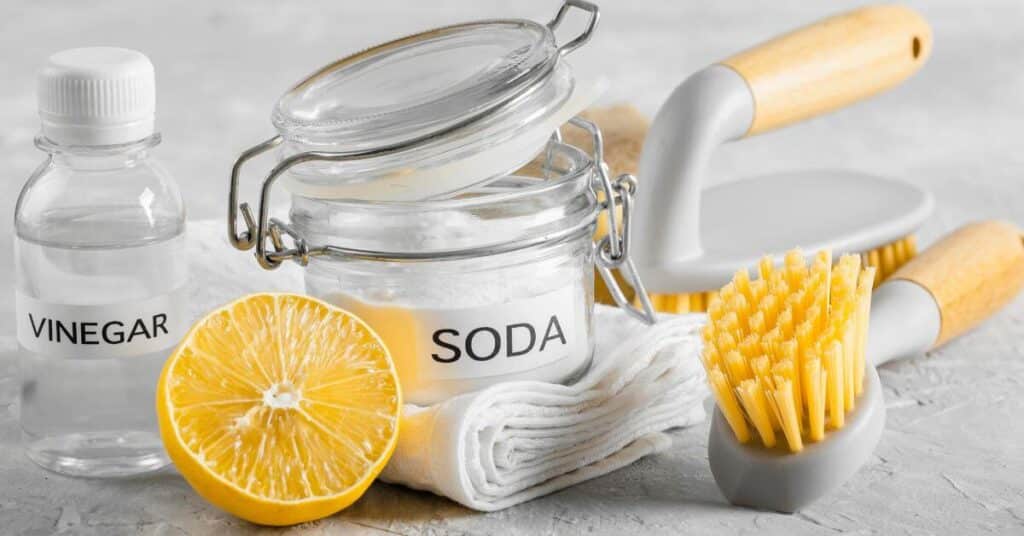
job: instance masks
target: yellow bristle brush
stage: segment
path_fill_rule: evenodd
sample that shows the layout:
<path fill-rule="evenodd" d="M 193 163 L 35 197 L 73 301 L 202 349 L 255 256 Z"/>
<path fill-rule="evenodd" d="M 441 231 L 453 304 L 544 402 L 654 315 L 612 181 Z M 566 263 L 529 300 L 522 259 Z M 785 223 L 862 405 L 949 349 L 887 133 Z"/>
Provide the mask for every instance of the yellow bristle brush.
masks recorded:
<path fill-rule="evenodd" d="M 719 406 L 737 437 L 745 443 L 752 435 L 749 422 L 763 446 L 771 448 L 781 443 L 793 452 L 801 452 L 805 440 L 818 441 L 823 440 L 827 422 L 829 428 L 842 428 L 846 413 L 853 409 L 855 398 L 863 392 L 865 369 L 864 355 L 871 290 L 875 272 L 873 267 L 861 269 L 860 258 L 844 255 L 834 268 L 830 252 L 819 252 L 809 267 L 799 250 L 786 254 L 784 267 L 774 270 L 771 258 L 765 258 L 759 266 L 759 279 L 752 281 L 746 271 L 741 271 L 711 300 L 708 311 L 709 321 L 702 334 L 704 345 L 702 359 Z"/>
<path fill-rule="evenodd" d="M 702 357 L 716 405 L 708 440 L 709 460 L 717 485 L 733 504 L 787 512 L 795 511 L 846 481 L 870 456 L 884 428 L 885 407 L 875 366 L 894 358 L 923 353 L 966 331 L 1010 301 L 1024 285 L 1024 241 L 1016 226 L 1002 222 L 982 222 L 963 227 L 899 269 L 872 294 L 876 268 L 863 266 L 860 256 L 843 255 L 833 267 L 830 252 L 818 252 L 808 265 L 799 251 L 790 251 L 779 268 L 769 256 L 758 264 L 758 278 L 754 279 L 743 269 L 710 300 Z"/>
<path fill-rule="evenodd" d="M 764 251 L 776 256 L 798 244 L 808 249 L 863 254 L 862 264 L 875 267 L 877 284 L 917 253 L 913 234 L 933 209 L 932 196 L 908 183 L 849 171 L 827 170 L 780 174 L 728 182 L 703 189 L 705 170 L 716 148 L 723 143 L 779 128 L 844 106 L 899 84 L 921 67 L 932 50 L 931 29 L 919 15 L 906 7 L 889 5 L 866 7 L 802 28 L 699 71 L 678 87 L 660 108 L 646 135 L 638 167 L 639 188 L 633 213 L 631 254 L 655 310 L 680 313 L 706 310 L 713 290 L 725 284 L 737 269 L 755 264 Z M 607 133 L 611 153 L 614 126 L 598 120 Z M 599 283 L 598 300 L 611 301 Z"/>

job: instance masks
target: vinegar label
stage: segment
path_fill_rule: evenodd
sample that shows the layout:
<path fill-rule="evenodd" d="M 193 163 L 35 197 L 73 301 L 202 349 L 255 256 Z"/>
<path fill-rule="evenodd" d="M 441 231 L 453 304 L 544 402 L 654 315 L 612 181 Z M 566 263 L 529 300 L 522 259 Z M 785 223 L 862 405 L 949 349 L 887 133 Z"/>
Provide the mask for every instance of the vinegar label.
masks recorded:
<path fill-rule="evenodd" d="M 74 305 L 51 303 L 28 296 L 20 291 L 16 292 L 17 338 L 22 347 L 40 355 L 57 358 L 97 359 L 127 357 L 169 350 L 178 343 L 187 331 L 189 324 L 187 294 L 187 285 L 174 291 L 143 300 L 97 305 Z"/>

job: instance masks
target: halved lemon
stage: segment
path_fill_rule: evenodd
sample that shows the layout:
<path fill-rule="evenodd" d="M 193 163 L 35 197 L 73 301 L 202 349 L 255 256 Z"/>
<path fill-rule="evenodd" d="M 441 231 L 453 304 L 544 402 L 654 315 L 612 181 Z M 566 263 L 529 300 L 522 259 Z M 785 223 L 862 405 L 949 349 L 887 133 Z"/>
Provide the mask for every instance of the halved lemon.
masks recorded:
<path fill-rule="evenodd" d="M 347 507 L 363 494 L 388 461 L 396 446 L 401 405 L 400 385 L 389 353 L 375 332 L 357 317 L 313 298 L 289 294 L 255 294 L 238 300 L 212 312 L 196 324 L 166 362 L 157 387 L 157 407 L 162 441 L 177 469 L 201 496 L 217 506 L 243 519 L 266 525 L 287 525 L 322 518 Z"/>

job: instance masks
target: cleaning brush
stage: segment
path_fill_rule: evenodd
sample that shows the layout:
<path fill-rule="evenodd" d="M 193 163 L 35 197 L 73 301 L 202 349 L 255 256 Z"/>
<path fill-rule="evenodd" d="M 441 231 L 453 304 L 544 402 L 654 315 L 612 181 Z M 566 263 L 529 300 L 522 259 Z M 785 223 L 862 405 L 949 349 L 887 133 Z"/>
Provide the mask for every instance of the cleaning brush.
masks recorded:
<path fill-rule="evenodd" d="M 736 180 L 705 187 L 707 171 L 716 149 L 723 144 L 767 132 L 837 109 L 896 86 L 923 66 L 932 48 L 931 31 L 926 21 L 911 9 L 896 5 L 866 6 L 790 32 L 694 73 L 675 89 L 660 108 L 648 129 L 637 167 L 639 188 L 633 212 L 631 256 L 655 310 L 678 313 L 707 310 L 713 295 L 739 269 L 756 264 L 763 253 L 771 253 L 777 265 L 783 262 L 782 254 L 798 244 L 810 251 L 830 250 L 837 254 L 861 254 L 861 266 L 876 267 L 874 285 L 882 282 L 916 254 L 914 234 L 933 209 L 932 196 L 909 183 L 846 170 L 804 170 Z"/>
<path fill-rule="evenodd" d="M 1015 225 L 1006 222 L 991 221 L 968 224 L 944 238 L 907 263 L 872 293 L 877 268 L 865 265 L 859 255 L 843 255 L 833 266 L 830 252 L 818 252 L 808 264 L 798 250 L 788 252 L 779 266 L 768 256 L 757 264 L 758 279 L 752 280 L 747 270 L 739 270 L 708 304 L 708 324 L 703 329 L 702 358 L 717 406 L 712 416 L 708 442 L 708 461 L 720 491 L 734 504 L 793 513 L 842 484 L 868 461 L 884 429 L 886 408 L 876 367 L 895 358 L 919 355 L 964 333 L 1011 301 L 1024 286 L 1024 238 Z"/>
<path fill-rule="evenodd" d="M 800 452 L 807 441 L 821 441 L 827 429 L 842 428 L 846 413 L 852 410 L 864 387 L 865 349 L 871 290 L 876 271 L 874 267 L 863 268 L 860 257 L 845 254 L 833 268 L 830 252 L 819 252 L 808 267 L 799 249 L 786 253 L 784 265 L 776 270 L 770 257 L 759 263 L 759 279 L 752 282 L 746 270 L 738 271 L 731 282 L 709 301 L 709 322 L 703 330 L 704 347 L 702 358 L 713 393 L 738 441 L 744 444 L 756 436 L 764 447 L 773 448 L 782 440 L 791 452 Z"/>
<path fill-rule="evenodd" d="M 649 124 L 647 118 L 633 106 L 624 103 L 612 106 L 591 108 L 582 113 L 582 117 L 598 125 L 604 135 L 604 158 L 614 176 L 625 173 L 636 175 L 640 153 Z M 882 283 L 918 253 L 916 235 L 910 234 L 891 242 L 886 243 L 859 254 L 863 265 L 876 268 L 874 287 Z M 705 312 L 717 290 L 700 292 L 668 294 L 656 293 L 647 293 L 656 311 L 674 313 Z M 563 137 L 567 143 L 590 150 L 590 140 L 587 134 L 576 129 L 564 129 Z M 601 277 L 595 277 L 595 301 L 611 305 L 616 304 Z M 615 271 L 615 277 L 629 300 L 640 306 L 632 288 Z M 598 241 L 608 233 L 606 219 L 599 219 L 594 239 Z M 540 173 L 540 162 L 535 165 L 534 175 Z"/>

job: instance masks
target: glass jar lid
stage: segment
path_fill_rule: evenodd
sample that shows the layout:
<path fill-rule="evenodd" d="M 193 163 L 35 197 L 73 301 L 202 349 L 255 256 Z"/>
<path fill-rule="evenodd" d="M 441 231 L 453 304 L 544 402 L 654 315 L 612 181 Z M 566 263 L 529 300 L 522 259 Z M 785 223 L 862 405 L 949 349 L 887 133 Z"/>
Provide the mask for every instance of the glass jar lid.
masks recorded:
<path fill-rule="evenodd" d="M 547 24 L 515 19 L 473 22 L 438 28 L 379 45 L 326 66 L 288 91 L 277 103 L 271 119 L 283 138 L 285 158 L 311 152 L 332 155 L 326 158 L 308 158 L 282 176 L 286 188 L 299 195 L 332 199 L 420 200 L 450 194 L 494 180 L 530 161 L 544 146 L 549 136 L 596 97 L 597 86 L 577 83 L 569 66 L 560 58 L 585 43 L 597 22 L 596 9 L 589 3 L 572 0 L 564 4 L 554 19 Z M 571 5 L 592 12 L 585 32 L 559 47 L 554 33 Z"/>
<path fill-rule="evenodd" d="M 554 36 L 546 26 L 527 20 L 472 23 L 435 29 L 371 48 L 327 66 L 293 88 L 278 101 L 273 116 L 274 125 L 287 136 L 304 142 L 325 143 L 350 151 L 383 148 L 411 142 L 472 121 L 510 100 L 551 72 L 558 58 Z"/>

